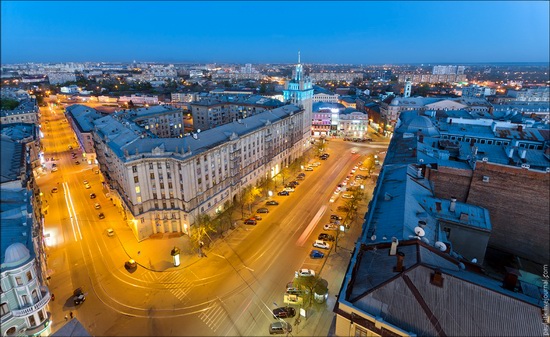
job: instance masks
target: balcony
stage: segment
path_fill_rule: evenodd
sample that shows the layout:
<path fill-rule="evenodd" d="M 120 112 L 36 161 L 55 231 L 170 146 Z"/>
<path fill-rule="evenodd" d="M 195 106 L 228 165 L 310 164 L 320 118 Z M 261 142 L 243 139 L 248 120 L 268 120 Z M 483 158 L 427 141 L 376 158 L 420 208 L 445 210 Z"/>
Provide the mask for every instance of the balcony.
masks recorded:
<path fill-rule="evenodd" d="M 24 332 L 25 337 L 26 336 L 36 336 L 38 335 L 48 328 L 48 327 L 51 323 L 51 314 L 49 311 L 46 318 L 43 322 L 36 326 L 31 328 L 27 328 Z"/>
<path fill-rule="evenodd" d="M 46 288 L 42 288 L 41 291 L 42 299 L 39 300 L 36 304 L 17 310 L 12 310 L 12 313 L 14 317 L 25 317 L 41 309 L 47 305 L 49 303 L 51 296 L 50 292 Z"/>

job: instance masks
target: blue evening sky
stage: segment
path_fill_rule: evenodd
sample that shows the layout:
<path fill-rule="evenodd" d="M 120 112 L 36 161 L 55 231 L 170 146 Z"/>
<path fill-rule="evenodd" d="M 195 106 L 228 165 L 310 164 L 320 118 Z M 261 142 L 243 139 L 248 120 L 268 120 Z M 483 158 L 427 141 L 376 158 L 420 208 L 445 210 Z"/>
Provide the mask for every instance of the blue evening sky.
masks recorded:
<path fill-rule="evenodd" d="M 505 1 L 465 1 L 341 2 L 323 1 L 289 2 L 229 2 L 125 1 L 117 2 L 97 1 L 1 1 L 1 63 L 91 61 L 122 62 L 140 61 L 163 62 L 176 62 L 295 63 L 299 49 L 304 63 L 343 63 L 366 64 L 505 62 L 549 62 L 549 1 Z"/>

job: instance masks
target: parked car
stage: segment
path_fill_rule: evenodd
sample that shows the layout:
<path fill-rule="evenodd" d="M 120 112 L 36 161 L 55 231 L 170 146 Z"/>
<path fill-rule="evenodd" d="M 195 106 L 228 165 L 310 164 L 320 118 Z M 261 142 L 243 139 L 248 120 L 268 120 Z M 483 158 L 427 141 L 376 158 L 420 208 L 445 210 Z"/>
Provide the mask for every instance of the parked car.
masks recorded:
<path fill-rule="evenodd" d="M 329 249 L 330 247 L 330 246 L 327 242 L 320 240 L 316 240 L 313 245 L 315 247 L 323 249 Z"/>
<path fill-rule="evenodd" d="M 305 171 L 313 171 L 313 167 L 309 166 L 305 168 Z"/>
<path fill-rule="evenodd" d="M 299 180 L 304 180 L 305 178 L 305 176 L 297 176 L 296 179 Z"/>
<path fill-rule="evenodd" d="M 99 213 L 98 215 L 99 219 L 104 219 L 105 217 L 104 213 Z"/>
<path fill-rule="evenodd" d="M 334 236 L 327 233 L 320 233 L 318 237 L 318 240 L 329 241 L 335 241 L 335 237 Z"/>
<path fill-rule="evenodd" d="M 90 189 L 91 188 L 90 184 L 86 183 L 85 186 L 86 189 Z"/>
<path fill-rule="evenodd" d="M 289 192 L 293 192 L 296 190 L 292 187 L 286 187 L 285 186 L 284 191 Z"/>
<path fill-rule="evenodd" d="M 330 223 L 332 224 L 327 224 L 323 226 L 324 230 L 337 230 L 338 228 L 338 226 L 334 224 Z"/>
<path fill-rule="evenodd" d="M 351 153 L 353 154 L 357 154 L 357 151 L 356 150 L 352 150 Z"/>
<path fill-rule="evenodd" d="M 90 183 L 86 180 L 84 180 L 83 183 L 85 185 Z"/>
<path fill-rule="evenodd" d="M 277 195 L 282 196 L 289 196 L 289 192 L 284 190 L 277 193 L 279 194 Z"/>
<path fill-rule="evenodd" d="M 91 199 L 95 199 L 96 197 L 95 193 L 91 193 L 90 196 Z"/>
<path fill-rule="evenodd" d="M 112 228 L 108 228 L 106 232 L 107 232 L 107 235 L 111 237 L 114 236 L 114 230 Z"/>
<path fill-rule="evenodd" d="M 274 318 L 290 318 L 295 316 L 296 314 L 296 310 L 293 308 L 288 306 L 286 307 L 281 307 L 274 309 L 273 310 L 273 314 Z"/>
<path fill-rule="evenodd" d="M 304 277 L 315 276 L 315 271 L 314 271 L 310 269 L 301 269 L 295 273 L 296 278 L 297 277 L 300 276 Z"/>
<path fill-rule="evenodd" d="M 315 259 L 322 258 L 324 257 L 324 253 L 320 252 L 322 251 L 316 250 L 312 250 L 310 253 L 310 258 Z"/>
<path fill-rule="evenodd" d="M 269 209 L 267 208 L 260 208 L 255 212 L 260 213 L 269 213 Z"/>
<path fill-rule="evenodd" d="M 51 191 L 51 193 L 57 193 L 58 192 L 58 188 L 56 187 L 54 187 Z"/>
<path fill-rule="evenodd" d="M 80 162 L 78 161 L 75 162 L 76 165 L 80 165 Z"/>
<path fill-rule="evenodd" d="M 305 177 L 306 176 L 305 173 L 302 172 L 298 174 L 297 177 Z"/>
<path fill-rule="evenodd" d="M 269 331 L 270 334 L 288 334 L 288 333 L 292 332 L 292 326 L 290 323 L 283 321 L 279 321 L 270 324 Z"/>
<path fill-rule="evenodd" d="M 266 202 L 266 205 L 278 205 L 280 204 L 276 201 L 274 200 L 270 200 Z"/>
<path fill-rule="evenodd" d="M 331 220 L 342 220 L 342 217 L 338 215 L 332 214 L 330 217 Z"/>
<path fill-rule="evenodd" d="M 244 221 L 244 224 L 249 225 L 256 225 L 257 223 L 258 222 L 254 219 L 248 219 Z"/>
<path fill-rule="evenodd" d="M 95 203 L 94 206 L 95 209 L 100 209 L 101 207 L 101 205 L 99 203 Z"/>
<path fill-rule="evenodd" d="M 57 167 L 53 167 L 51 171 L 54 172 L 55 172 L 59 169 Z"/>
<path fill-rule="evenodd" d="M 125 262 L 125 268 L 128 270 L 136 269 L 137 268 L 137 264 L 135 260 L 131 259 Z"/>
<path fill-rule="evenodd" d="M 348 193 L 344 193 L 342 196 L 342 198 L 347 199 L 353 199 L 354 197 L 353 195 Z"/>
<path fill-rule="evenodd" d="M 263 220 L 262 219 L 262 217 L 258 215 L 255 215 L 250 218 L 253 219 L 257 221 Z"/>
<path fill-rule="evenodd" d="M 310 165 L 314 167 L 317 167 L 321 165 L 321 163 L 317 161 L 318 162 L 315 162 L 311 164 Z"/>

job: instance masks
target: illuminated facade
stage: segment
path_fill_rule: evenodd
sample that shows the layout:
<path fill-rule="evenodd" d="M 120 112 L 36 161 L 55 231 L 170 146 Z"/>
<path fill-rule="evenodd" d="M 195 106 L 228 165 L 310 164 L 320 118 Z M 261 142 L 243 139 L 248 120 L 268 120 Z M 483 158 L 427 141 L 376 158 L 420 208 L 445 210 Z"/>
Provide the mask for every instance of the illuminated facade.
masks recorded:
<path fill-rule="evenodd" d="M 295 75 L 293 79 L 285 83 L 285 89 L 283 92 L 285 102 L 287 102 L 298 106 L 304 108 L 304 119 L 306 122 L 304 125 L 304 139 L 309 138 L 312 132 L 311 128 L 312 114 L 312 105 L 314 92 L 312 82 L 309 76 L 304 76 L 303 72 L 303 68 L 300 62 L 300 52 L 298 55 L 298 63 L 295 69 Z"/>

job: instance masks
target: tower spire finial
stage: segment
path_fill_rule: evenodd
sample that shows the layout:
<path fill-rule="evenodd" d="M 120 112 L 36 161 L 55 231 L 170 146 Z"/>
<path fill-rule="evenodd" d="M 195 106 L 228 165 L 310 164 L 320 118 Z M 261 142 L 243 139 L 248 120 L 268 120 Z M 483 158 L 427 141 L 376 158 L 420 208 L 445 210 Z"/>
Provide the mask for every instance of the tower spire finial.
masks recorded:
<path fill-rule="evenodd" d="M 298 64 L 300 64 L 300 51 L 298 51 Z"/>

